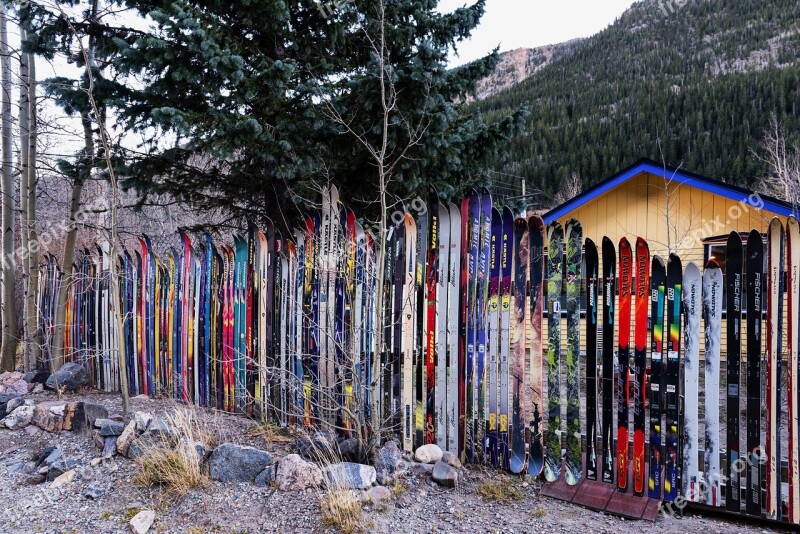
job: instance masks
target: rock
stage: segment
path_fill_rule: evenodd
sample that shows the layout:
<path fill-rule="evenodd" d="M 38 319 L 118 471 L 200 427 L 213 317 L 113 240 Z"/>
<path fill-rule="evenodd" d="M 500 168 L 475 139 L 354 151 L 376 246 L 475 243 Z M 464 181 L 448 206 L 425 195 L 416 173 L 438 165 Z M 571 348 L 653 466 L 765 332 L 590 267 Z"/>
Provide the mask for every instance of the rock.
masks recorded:
<path fill-rule="evenodd" d="M 33 436 L 42 431 L 41 430 L 38 426 L 29 425 L 24 428 L 24 432 L 29 436 Z"/>
<path fill-rule="evenodd" d="M 92 439 L 96 446 L 102 450 L 105 446 L 105 438 L 103 438 L 100 434 L 99 430 L 93 430 L 91 435 Z"/>
<path fill-rule="evenodd" d="M 276 476 L 278 486 L 281 491 L 288 491 L 303 490 L 320 486 L 323 478 L 322 472 L 318 466 L 304 460 L 298 454 L 288 454 L 279 464 Z"/>
<path fill-rule="evenodd" d="M 301 456 L 311 459 L 328 459 L 332 457 L 340 456 L 340 452 L 336 435 L 331 432 L 317 431 L 310 439 L 302 438 L 297 440 L 293 443 L 293 447 Z"/>
<path fill-rule="evenodd" d="M 41 383 L 36 383 L 31 390 L 30 393 L 35 394 L 39 394 L 43 392 L 45 388 L 43 384 Z"/>
<path fill-rule="evenodd" d="M 149 531 L 155 519 L 155 512 L 151 510 L 143 510 L 136 514 L 129 522 L 129 529 L 135 534 L 145 534 Z"/>
<path fill-rule="evenodd" d="M 428 464 L 416 462 L 411 462 L 410 467 L 412 471 L 420 474 L 432 474 L 434 467 L 432 464 Z"/>
<path fill-rule="evenodd" d="M 342 440 L 338 445 L 340 454 L 342 459 L 348 461 L 357 461 L 359 456 L 359 440 L 354 437 Z"/>
<path fill-rule="evenodd" d="M 391 498 L 392 493 L 390 489 L 384 486 L 376 486 L 371 488 L 366 492 L 365 496 L 365 500 L 375 503 L 382 501 L 387 500 Z"/>
<path fill-rule="evenodd" d="M 48 447 L 42 451 L 38 457 L 42 459 L 36 463 L 43 464 L 49 467 L 53 465 L 56 462 L 62 459 L 63 454 L 60 447 Z M 45 451 L 47 453 L 45 456 Z"/>
<path fill-rule="evenodd" d="M 461 469 L 463 466 L 459 459 L 456 455 L 448 451 L 444 451 L 443 455 L 441 460 L 445 463 L 457 469 Z"/>
<path fill-rule="evenodd" d="M 442 459 L 443 453 L 440 447 L 435 444 L 427 444 L 418 448 L 415 453 L 415 460 L 418 462 L 428 464 L 434 464 Z"/>
<path fill-rule="evenodd" d="M 366 489 L 371 487 L 376 481 L 376 471 L 374 467 L 355 463 L 344 462 L 327 466 L 324 471 L 328 487 L 334 487 L 340 489 Z"/>
<path fill-rule="evenodd" d="M 100 429 L 100 436 L 105 437 L 117 436 L 121 435 L 125 428 L 125 425 L 122 423 L 114 420 L 108 419 L 100 419 L 95 422 L 95 426 Z"/>
<path fill-rule="evenodd" d="M 78 464 L 77 460 L 72 459 L 66 460 L 62 458 L 54 462 L 49 466 L 42 466 L 39 472 L 45 471 L 47 477 L 47 481 L 53 481 L 64 473 L 76 467 Z"/>
<path fill-rule="evenodd" d="M 74 363 L 66 363 L 53 375 L 48 378 L 45 384 L 48 389 L 55 389 L 55 384 L 57 380 L 59 389 L 69 391 L 76 391 L 89 383 L 89 376 L 87 370 L 81 365 Z"/>
<path fill-rule="evenodd" d="M 102 453 L 102 459 L 108 459 L 116 454 L 117 436 L 110 436 L 105 438 L 104 447 Z"/>
<path fill-rule="evenodd" d="M 134 439 L 130 444 L 127 451 L 127 457 L 132 460 L 134 460 L 142 456 L 149 445 L 149 440 L 141 438 Z"/>
<path fill-rule="evenodd" d="M 83 403 L 84 418 L 87 425 L 91 428 L 95 428 L 97 419 L 104 419 L 108 418 L 108 412 L 106 408 L 100 405 L 88 403 Z"/>
<path fill-rule="evenodd" d="M 5 393 L 15 395 L 24 395 L 29 392 L 28 383 L 21 379 L 5 387 Z"/>
<path fill-rule="evenodd" d="M 210 475 L 213 480 L 224 482 L 253 482 L 260 473 L 271 464 L 271 458 L 268 452 L 252 447 L 226 443 L 215 448 L 208 461 Z"/>
<path fill-rule="evenodd" d="M 376 470 L 377 482 L 381 484 L 388 484 L 394 481 L 394 474 L 397 470 L 399 463 L 402 461 L 403 455 L 394 441 L 387 441 L 382 448 L 378 450 L 374 457 L 373 464 Z"/>
<path fill-rule="evenodd" d="M 22 379 L 29 383 L 40 384 L 44 384 L 47 380 L 50 375 L 46 372 L 42 371 L 30 371 L 23 376 Z"/>
<path fill-rule="evenodd" d="M 78 414 L 79 408 L 80 403 L 76 402 L 69 402 L 64 405 L 63 422 L 63 429 L 69 431 L 73 430 L 73 427 L 75 423 L 75 420 Z"/>
<path fill-rule="evenodd" d="M 4 386 L 8 386 L 23 379 L 23 374 L 16 371 L 10 372 L 3 372 L 0 376 L 0 385 Z"/>
<path fill-rule="evenodd" d="M 169 425 L 160 417 L 154 417 L 149 424 L 147 430 L 151 435 L 166 436 L 172 436 L 173 432 Z"/>
<path fill-rule="evenodd" d="M 438 461 L 434 466 L 433 471 L 431 476 L 434 481 L 441 485 L 446 487 L 455 488 L 458 482 L 458 472 L 456 469 L 442 461 Z"/>
<path fill-rule="evenodd" d="M 137 411 L 133 413 L 136 426 L 136 430 L 141 433 L 145 432 L 148 428 L 153 418 L 152 414 L 145 412 Z"/>
<path fill-rule="evenodd" d="M 25 479 L 25 483 L 31 485 L 36 485 L 40 484 L 46 480 L 46 474 L 39 473 L 35 473 L 30 475 Z"/>
<path fill-rule="evenodd" d="M 131 420 L 117 439 L 116 444 L 116 448 L 118 453 L 123 456 L 127 456 L 129 447 L 132 442 L 137 436 L 136 432 L 137 424 L 136 420 Z"/>
<path fill-rule="evenodd" d="M 260 473 L 256 478 L 253 485 L 260 486 L 270 486 L 275 480 L 275 470 L 274 466 L 269 466 Z"/>
<path fill-rule="evenodd" d="M 33 417 L 31 422 L 43 430 L 54 433 L 60 432 L 63 428 L 65 407 L 65 403 L 41 403 L 35 407 Z"/>
<path fill-rule="evenodd" d="M 96 500 L 100 498 L 105 492 L 105 490 L 100 484 L 95 482 L 87 486 L 82 493 L 82 496 L 90 500 Z"/>
<path fill-rule="evenodd" d="M 70 470 L 65 472 L 60 475 L 52 481 L 49 487 L 51 489 L 56 489 L 65 485 L 72 482 L 75 476 L 75 469 Z"/>
<path fill-rule="evenodd" d="M 21 429 L 30 424 L 34 413 L 35 408 L 32 406 L 23 405 L 16 408 L 3 419 L 0 422 L 7 428 L 11 430 Z"/>
<path fill-rule="evenodd" d="M 0 393 L 0 419 L 1 419 L 18 407 L 24 404 L 24 400 L 21 396 L 14 394 L 4 393 Z"/>
<path fill-rule="evenodd" d="M 96 457 L 97 458 L 93 458 L 90 462 L 90 466 L 92 467 L 95 467 L 101 463 L 102 462 L 102 458 Z"/>

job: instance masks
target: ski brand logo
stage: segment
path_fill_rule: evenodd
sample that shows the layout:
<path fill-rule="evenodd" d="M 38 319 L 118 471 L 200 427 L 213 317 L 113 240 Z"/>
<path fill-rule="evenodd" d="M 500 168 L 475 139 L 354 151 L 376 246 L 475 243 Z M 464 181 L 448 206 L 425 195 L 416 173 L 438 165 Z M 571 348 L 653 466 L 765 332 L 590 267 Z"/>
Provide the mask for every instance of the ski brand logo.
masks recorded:
<path fill-rule="evenodd" d="M 734 311 L 739 313 L 740 309 L 741 289 L 741 275 L 738 273 L 736 273 L 734 283 Z"/>
<path fill-rule="evenodd" d="M 673 301 L 675 300 L 675 292 L 674 288 L 668 288 L 668 293 L 667 291 L 668 296 L 668 300 Z"/>
<path fill-rule="evenodd" d="M 754 275 L 754 297 L 753 295 L 754 303 L 754 307 L 757 312 L 761 312 L 761 294 L 762 288 L 761 273 L 757 272 Z"/>

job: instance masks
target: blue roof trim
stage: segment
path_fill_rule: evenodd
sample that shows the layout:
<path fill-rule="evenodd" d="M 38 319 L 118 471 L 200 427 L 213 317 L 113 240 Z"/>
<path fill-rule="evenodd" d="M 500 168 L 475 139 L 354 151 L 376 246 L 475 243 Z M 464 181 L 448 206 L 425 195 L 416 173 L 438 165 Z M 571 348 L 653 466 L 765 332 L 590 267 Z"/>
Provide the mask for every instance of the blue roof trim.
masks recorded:
<path fill-rule="evenodd" d="M 752 207 L 767 210 L 781 216 L 787 217 L 795 212 L 790 205 L 779 200 L 758 194 L 754 199 L 755 194 L 744 189 L 689 173 L 660 166 L 650 161 L 642 161 L 623 171 L 619 174 L 603 182 L 548 212 L 543 218 L 546 225 L 565 216 L 580 206 L 589 202 L 624 183 L 636 176 L 645 172 L 667 179 L 671 179 L 683 185 L 685 184 L 739 202 L 743 202 Z"/>

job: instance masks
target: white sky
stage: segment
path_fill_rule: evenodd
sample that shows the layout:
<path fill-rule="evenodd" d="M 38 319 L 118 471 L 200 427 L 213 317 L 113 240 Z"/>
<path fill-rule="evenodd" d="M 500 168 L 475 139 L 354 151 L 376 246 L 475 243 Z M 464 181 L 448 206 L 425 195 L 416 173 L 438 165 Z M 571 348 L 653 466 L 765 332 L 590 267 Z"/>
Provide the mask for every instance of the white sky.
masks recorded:
<path fill-rule="evenodd" d="M 487 0 L 485 13 L 471 40 L 462 44 L 459 48 L 459 57 L 452 58 L 452 65 L 456 66 L 480 58 L 499 44 L 501 52 L 522 47 L 533 47 L 561 42 L 578 37 L 588 37 L 604 29 L 633 4 L 634 0 Z M 473 4 L 471 0 L 440 0 L 438 10 L 442 12 L 450 12 L 462 6 Z"/>

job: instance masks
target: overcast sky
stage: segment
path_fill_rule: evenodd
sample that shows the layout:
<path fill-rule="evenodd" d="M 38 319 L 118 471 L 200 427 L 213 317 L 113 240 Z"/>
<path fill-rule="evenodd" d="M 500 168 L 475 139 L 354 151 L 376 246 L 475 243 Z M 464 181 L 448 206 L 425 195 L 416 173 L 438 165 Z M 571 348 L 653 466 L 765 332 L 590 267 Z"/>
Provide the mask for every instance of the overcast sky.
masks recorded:
<path fill-rule="evenodd" d="M 573 38 L 590 36 L 605 28 L 634 3 L 633 0 L 486 0 L 486 12 L 478 27 L 473 33 L 473 38 L 460 46 L 458 57 L 452 59 L 453 66 L 474 60 L 486 54 L 499 44 L 501 52 L 522 47 L 532 47 L 562 42 Z M 439 11 L 448 12 L 473 2 L 468 0 L 440 0 Z"/>

